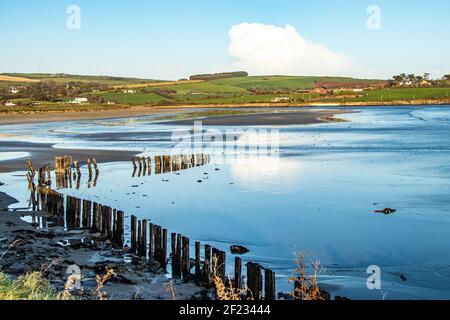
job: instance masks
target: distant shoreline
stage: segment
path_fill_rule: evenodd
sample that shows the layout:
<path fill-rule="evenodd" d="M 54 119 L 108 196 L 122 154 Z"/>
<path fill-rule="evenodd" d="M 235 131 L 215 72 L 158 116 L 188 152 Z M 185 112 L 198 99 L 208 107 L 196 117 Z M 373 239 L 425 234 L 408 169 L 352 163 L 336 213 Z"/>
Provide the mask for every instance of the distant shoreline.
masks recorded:
<path fill-rule="evenodd" d="M 160 113 L 167 113 L 195 109 L 216 109 L 239 108 L 259 108 L 263 109 L 268 108 L 307 107 L 372 107 L 411 106 L 425 105 L 423 106 L 441 106 L 450 105 L 450 101 L 420 100 L 408 101 L 396 101 L 383 103 L 375 102 L 356 102 L 336 103 L 332 102 L 328 103 L 324 102 L 306 103 L 259 103 L 237 104 L 226 104 L 220 105 L 216 104 L 202 105 L 192 104 L 188 105 L 150 106 L 125 106 L 115 109 L 99 110 L 97 107 L 92 110 L 74 111 L 61 111 L 17 112 L 0 112 L 0 125 L 8 125 L 34 123 L 67 121 L 86 120 L 93 120 L 135 117 L 155 114 Z"/>

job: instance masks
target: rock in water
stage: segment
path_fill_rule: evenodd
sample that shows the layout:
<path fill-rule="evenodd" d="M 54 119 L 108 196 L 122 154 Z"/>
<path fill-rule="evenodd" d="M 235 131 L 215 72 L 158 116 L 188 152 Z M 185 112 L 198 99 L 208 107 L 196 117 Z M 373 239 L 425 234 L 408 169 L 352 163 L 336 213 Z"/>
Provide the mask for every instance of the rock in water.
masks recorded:
<path fill-rule="evenodd" d="M 234 254 L 244 254 L 249 252 L 250 251 L 246 248 L 242 246 L 236 245 L 232 245 L 230 248 L 231 253 Z"/>
<path fill-rule="evenodd" d="M 386 208 L 382 210 L 376 210 L 375 213 L 382 213 L 386 215 L 389 215 L 396 212 L 397 210 L 390 208 Z"/>

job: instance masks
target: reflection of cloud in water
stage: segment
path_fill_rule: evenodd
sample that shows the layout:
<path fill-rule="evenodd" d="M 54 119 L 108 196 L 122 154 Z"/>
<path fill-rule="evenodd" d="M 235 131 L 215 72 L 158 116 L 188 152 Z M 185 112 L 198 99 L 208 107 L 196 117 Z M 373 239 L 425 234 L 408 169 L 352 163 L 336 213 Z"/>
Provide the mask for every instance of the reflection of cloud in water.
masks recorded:
<path fill-rule="evenodd" d="M 303 163 L 297 159 L 280 158 L 276 154 L 272 157 L 258 158 L 254 157 L 250 158 L 240 158 L 233 161 L 230 167 L 232 179 L 242 187 L 249 191 L 265 192 L 270 193 L 284 193 L 289 192 L 298 187 L 303 169 Z"/>

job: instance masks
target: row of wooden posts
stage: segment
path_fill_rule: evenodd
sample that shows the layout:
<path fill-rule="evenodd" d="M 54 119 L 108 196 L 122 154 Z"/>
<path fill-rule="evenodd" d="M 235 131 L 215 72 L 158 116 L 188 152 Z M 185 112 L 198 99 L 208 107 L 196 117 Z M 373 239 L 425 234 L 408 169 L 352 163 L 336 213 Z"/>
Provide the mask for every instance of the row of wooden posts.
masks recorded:
<path fill-rule="evenodd" d="M 66 202 L 63 195 L 50 189 L 43 189 L 41 195 L 45 209 L 56 217 L 65 217 L 65 224 L 68 229 L 88 229 L 101 233 L 103 240 L 110 240 L 113 245 L 122 248 L 125 243 L 125 217 L 124 212 L 110 207 L 86 200 L 82 200 L 71 196 L 66 196 Z M 244 285 L 242 273 L 242 261 L 241 257 L 235 257 L 234 274 L 233 281 L 226 276 L 226 252 L 217 249 L 207 244 L 203 245 L 203 261 L 201 260 L 202 246 L 200 242 L 195 242 L 194 249 L 194 265 L 191 264 L 190 239 L 180 234 L 170 233 L 170 250 L 172 278 L 187 281 L 194 281 L 203 285 L 210 286 L 213 282 L 213 274 L 221 278 L 224 284 L 231 285 L 236 289 L 243 289 Z M 132 254 L 146 259 L 150 262 L 158 262 L 163 269 L 167 269 L 168 261 L 168 230 L 158 225 L 150 223 L 145 219 L 139 220 L 133 214 L 130 218 L 130 249 Z M 261 267 L 258 263 L 247 262 L 247 297 L 256 300 L 267 299 L 265 300 L 275 300 L 275 273 L 271 270 Z M 191 272 L 192 266 L 195 273 Z"/>
<path fill-rule="evenodd" d="M 172 172 L 176 172 L 182 170 L 188 169 L 193 167 L 198 166 L 204 165 L 210 162 L 211 158 L 209 154 L 202 154 L 181 155 L 177 155 L 169 156 L 171 155 L 155 156 L 154 161 L 155 173 L 158 174 Z M 138 176 L 145 175 L 151 175 L 152 162 L 152 158 L 148 157 L 140 157 L 136 158 L 131 159 L 133 166 L 133 178 L 138 171 Z"/>
<path fill-rule="evenodd" d="M 81 180 L 81 172 L 78 160 L 73 160 L 71 156 L 65 156 L 63 157 L 55 157 L 55 166 L 56 188 L 72 188 L 72 181 L 74 181 L 76 189 L 79 189 Z M 28 170 L 27 177 L 29 184 L 29 188 L 34 194 L 38 188 L 50 188 L 52 183 L 51 170 L 51 165 L 48 164 L 38 169 L 38 176 L 37 187 L 34 182 L 36 172 L 30 159 L 27 159 Z M 93 184 L 95 188 L 99 174 L 99 169 L 96 160 L 87 159 L 86 164 L 87 164 L 89 181 L 88 182 L 89 188 Z M 95 177 L 93 181 L 93 172 L 95 172 Z"/>

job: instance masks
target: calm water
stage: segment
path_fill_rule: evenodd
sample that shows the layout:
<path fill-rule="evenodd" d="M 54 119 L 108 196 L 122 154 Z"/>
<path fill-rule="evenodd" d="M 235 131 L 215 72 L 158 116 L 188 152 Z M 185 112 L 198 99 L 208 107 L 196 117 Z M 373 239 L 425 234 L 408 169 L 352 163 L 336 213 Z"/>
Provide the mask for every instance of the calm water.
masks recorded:
<path fill-rule="evenodd" d="M 131 163 L 101 164 L 101 173 L 96 188 L 88 188 L 84 180 L 80 190 L 60 190 L 65 193 L 100 202 L 149 219 L 169 229 L 223 249 L 232 244 L 244 245 L 252 251 L 244 259 L 258 262 L 277 271 L 279 290 L 288 290 L 287 278 L 294 268 L 293 253 L 297 249 L 308 254 L 311 259 L 319 259 L 323 265 L 322 282 L 335 294 L 359 298 L 382 299 L 381 291 L 368 291 L 366 284 L 368 265 L 381 266 L 383 291 L 387 292 L 387 298 L 450 298 L 450 108 L 446 107 L 357 108 L 358 113 L 340 115 L 351 122 L 278 128 L 280 141 L 279 159 L 261 159 L 249 162 L 217 163 L 173 174 L 131 178 Z M 153 117 L 144 118 L 86 121 L 40 125 L 7 126 L 8 133 L 21 136 L 1 138 L 41 142 L 43 138 L 59 147 L 125 149 L 142 150 L 146 156 L 164 153 L 174 145 L 169 139 L 173 127 L 152 124 Z M 14 207 L 23 207 L 27 197 L 25 180 L 20 173 L 0 174 L 0 181 L 8 183 L 0 189 L 22 200 Z M 372 212 L 387 207 L 398 209 L 395 214 L 388 216 Z M 239 139 L 247 139 L 253 132 L 244 132 Z M 246 158 L 249 154 L 238 152 L 237 159 Z M 405 275 L 408 280 L 402 281 L 400 275 Z"/>

